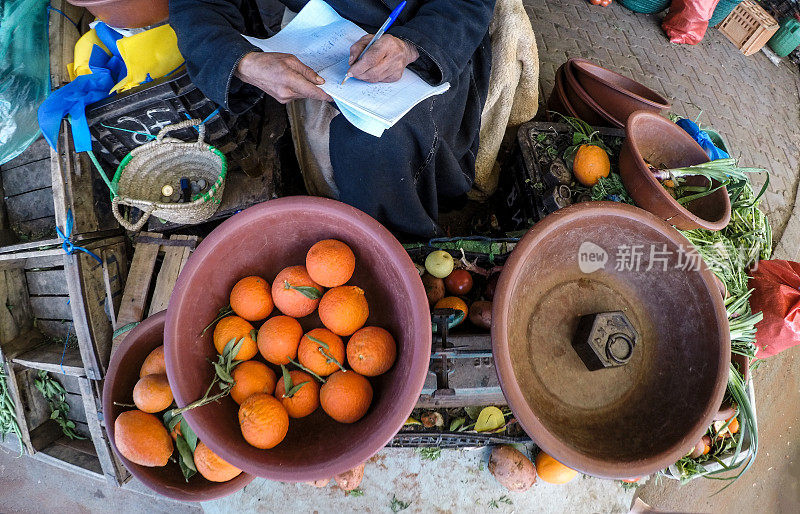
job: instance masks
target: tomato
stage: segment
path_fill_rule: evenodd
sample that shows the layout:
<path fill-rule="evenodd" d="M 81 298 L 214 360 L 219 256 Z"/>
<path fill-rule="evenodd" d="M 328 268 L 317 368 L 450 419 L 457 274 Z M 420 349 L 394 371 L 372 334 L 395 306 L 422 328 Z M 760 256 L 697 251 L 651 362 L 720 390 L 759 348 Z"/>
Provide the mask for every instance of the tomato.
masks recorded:
<path fill-rule="evenodd" d="M 590 0 L 590 3 L 594 5 L 600 5 L 602 1 L 603 0 Z"/>
<path fill-rule="evenodd" d="M 611 4 L 611 0 L 602 0 L 600 3 L 601 6 L 605 7 Z"/>
<path fill-rule="evenodd" d="M 450 293 L 457 296 L 462 296 L 468 294 L 471 290 L 473 286 L 473 280 L 471 275 L 467 270 L 461 269 L 457 269 L 452 271 L 444 280 L 445 286 Z"/>

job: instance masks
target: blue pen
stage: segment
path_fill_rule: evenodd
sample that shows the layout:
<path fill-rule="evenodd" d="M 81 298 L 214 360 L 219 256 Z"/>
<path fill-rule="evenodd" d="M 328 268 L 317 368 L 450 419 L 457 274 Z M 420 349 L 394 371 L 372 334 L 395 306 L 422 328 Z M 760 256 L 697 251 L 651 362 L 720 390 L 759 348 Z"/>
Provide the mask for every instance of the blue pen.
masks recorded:
<path fill-rule="evenodd" d="M 392 11 L 389 17 L 379 29 L 364 49 L 357 57 L 353 64 L 359 60 L 366 52 L 391 26 L 400 14 L 406 5 L 406 1 L 404 0 Z M 348 67 L 348 70 L 340 85 L 343 85 L 347 79 L 351 77 L 351 74 L 349 73 L 350 67 Z"/>

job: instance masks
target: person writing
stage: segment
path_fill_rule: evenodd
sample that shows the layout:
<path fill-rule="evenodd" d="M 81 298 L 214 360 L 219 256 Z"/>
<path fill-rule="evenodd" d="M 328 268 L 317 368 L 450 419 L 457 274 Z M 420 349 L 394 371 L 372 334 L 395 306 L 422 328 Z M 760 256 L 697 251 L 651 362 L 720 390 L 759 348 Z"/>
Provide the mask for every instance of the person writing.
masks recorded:
<path fill-rule="evenodd" d="M 378 139 L 356 128 L 337 111 L 329 96 L 318 87 L 325 81 L 292 54 L 263 52 L 243 38 L 242 34 L 262 38 L 268 35 L 260 14 L 265 8 L 256 0 L 170 0 L 170 22 L 176 33 L 191 79 L 208 97 L 233 112 L 242 112 L 255 103 L 262 91 L 282 103 L 300 104 L 303 115 L 293 118 L 304 125 L 302 131 L 314 157 L 314 166 L 324 178 L 310 192 L 330 196 L 360 209 L 399 233 L 424 237 L 442 235 L 437 221 L 440 198 L 454 198 L 466 194 L 472 186 L 482 110 L 488 89 L 491 57 L 488 29 L 495 0 L 407 0 L 407 4 L 389 30 L 357 59 L 400 0 L 326 0 L 334 10 L 369 33 L 350 48 L 350 78 L 374 83 L 399 81 L 407 67 L 433 86 L 449 81 L 449 91 L 422 101 Z M 308 0 L 281 0 L 290 11 L 298 12 Z"/>

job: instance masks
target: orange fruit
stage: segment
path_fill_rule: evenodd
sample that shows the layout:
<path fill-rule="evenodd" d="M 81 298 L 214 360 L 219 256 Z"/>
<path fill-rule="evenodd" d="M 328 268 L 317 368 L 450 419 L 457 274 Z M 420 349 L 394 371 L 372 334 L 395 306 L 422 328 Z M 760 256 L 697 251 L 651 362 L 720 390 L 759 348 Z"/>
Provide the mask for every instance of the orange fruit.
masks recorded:
<path fill-rule="evenodd" d="M 246 399 L 253 394 L 260 393 L 272 394 L 274 392 L 277 378 L 276 373 L 266 365 L 257 361 L 246 361 L 237 365 L 230 374 L 235 383 L 230 392 L 231 397 L 237 404 L 241 404 Z"/>
<path fill-rule="evenodd" d="M 342 336 L 349 336 L 362 327 L 366 322 L 369 315 L 369 307 L 363 290 L 355 286 L 341 286 L 329 290 L 322 297 L 319 307 L 319 315 L 323 325 L 336 334 Z"/>
<path fill-rule="evenodd" d="M 122 412 L 116 419 L 114 426 L 114 438 L 117 449 L 126 459 L 137 464 L 148 467 L 154 467 L 165 466 L 173 452 L 173 442 L 169 434 L 159 418 L 154 415 L 137 410 Z"/>
<path fill-rule="evenodd" d="M 201 441 L 197 445 L 194 452 L 194 461 L 197 471 L 206 479 L 213 482 L 226 482 L 231 480 L 240 474 L 241 470 L 230 464 L 216 454 Z"/>
<path fill-rule="evenodd" d="M 559 462 L 543 451 L 540 451 L 535 460 L 536 471 L 539 477 L 546 482 L 554 484 L 563 484 L 569 482 L 577 475 L 577 471 L 570 468 Z"/>
<path fill-rule="evenodd" d="M 230 295 L 230 305 L 234 312 L 239 316 L 248 321 L 256 321 L 264 319 L 273 311 L 273 303 L 270 291 L 270 284 L 265 280 L 256 276 L 248 276 L 238 281 L 234 286 Z"/>
<path fill-rule="evenodd" d="M 323 292 L 323 288 L 310 278 L 305 266 L 291 266 L 282 270 L 276 277 L 272 287 L 272 297 L 275 305 L 283 314 L 297 318 L 307 316 L 316 310 Z"/>
<path fill-rule="evenodd" d="M 362 418 L 366 413 L 372 401 L 373 391 L 369 381 L 363 376 L 353 371 L 337 371 L 328 378 L 326 383 L 322 385 L 320 392 L 320 403 L 324 411 L 335 420 L 342 423 L 352 423 Z"/>
<path fill-rule="evenodd" d="M 166 370 L 164 354 L 164 346 L 162 345 L 153 350 L 145 359 L 140 370 L 140 378 L 153 374 L 166 374 Z"/>
<path fill-rule="evenodd" d="M 396 359 L 396 342 L 390 333 L 381 327 L 364 327 L 353 334 L 347 344 L 346 348 L 347 360 L 353 371 L 365 376 L 377 376 L 389 370 Z"/>
<path fill-rule="evenodd" d="M 173 403 L 173 396 L 166 374 L 154 374 L 140 378 L 135 385 L 133 391 L 133 399 L 137 408 L 146 413 L 156 413 L 166 409 Z"/>
<path fill-rule="evenodd" d="M 282 403 L 271 395 L 258 393 L 250 396 L 241 404 L 238 414 L 239 422 L 242 434 L 247 442 L 256 448 L 269 449 L 278 445 L 286 436 L 289 426 L 289 419 L 288 414 Z"/>
<path fill-rule="evenodd" d="M 330 357 L 336 360 L 339 364 L 344 365 L 346 355 L 344 343 L 340 337 L 328 330 L 323 328 L 318 328 L 310 331 L 302 337 L 298 349 L 298 360 L 300 364 L 309 369 L 316 374 L 324 377 L 329 375 L 340 369 L 336 362 L 328 362 Z M 312 340 L 312 338 L 322 342 L 323 344 Z"/>
<path fill-rule="evenodd" d="M 275 389 L 275 396 L 283 405 L 291 418 L 300 418 L 308 415 L 314 412 L 319 405 L 319 391 L 320 387 L 317 381 L 308 373 L 301 371 L 290 371 L 289 373 L 293 387 L 295 387 L 306 382 L 290 397 L 285 397 L 286 392 L 284 379 L 280 379 Z"/>
<path fill-rule="evenodd" d="M 325 239 L 313 245 L 306 256 L 306 268 L 312 280 L 327 288 L 331 288 L 343 285 L 351 278 L 355 269 L 355 256 L 349 246 L 342 242 L 334 239 Z"/>
<path fill-rule="evenodd" d="M 459 310 L 463 312 L 464 316 L 458 324 L 462 323 L 466 318 L 468 314 L 468 307 L 466 303 L 459 298 L 454 296 L 449 296 L 451 297 L 446 297 L 437 302 L 434 306 L 434 309 L 443 309 L 447 308 Z"/>
<path fill-rule="evenodd" d="M 573 165 L 573 172 L 577 180 L 585 186 L 590 187 L 595 185 L 601 177 L 607 177 L 610 172 L 610 161 L 607 152 L 598 146 L 594 145 L 585 144 L 580 146 L 574 158 Z"/>
<path fill-rule="evenodd" d="M 173 428 L 169 433 L 172 439 L 176 440 L 178 436 L 182 436 L 181 427 L 181 422 L 179 421 Z"/>
<path fill-rule="evenodd" d="M 251 332 L 255 329 L 249 322 L 238 316 L 229 316 L 220 320 L 216 326 L 213 335 L 213 339 L 215 347 L 218 353 L 222 354 L 227 343 L 233 339 L 236 339 L 236 345 L 242 337 L 246 339 L 234 359 L 237 360 L 248 360 L 252 358 L 257 354 L 258 350 L 256 342 L 251 338 Z"/>
<path fill-rule="evenodd" d="M 264 322 L 258 331 L 257 340 L 258 349 L 266 361 L 277 365 L 288 364 L 291 359 L 296 359 L 298 346 L 303 333 L 303 329 L 297 320 L 288 316 L 279 315 L 271 318 Z"/>

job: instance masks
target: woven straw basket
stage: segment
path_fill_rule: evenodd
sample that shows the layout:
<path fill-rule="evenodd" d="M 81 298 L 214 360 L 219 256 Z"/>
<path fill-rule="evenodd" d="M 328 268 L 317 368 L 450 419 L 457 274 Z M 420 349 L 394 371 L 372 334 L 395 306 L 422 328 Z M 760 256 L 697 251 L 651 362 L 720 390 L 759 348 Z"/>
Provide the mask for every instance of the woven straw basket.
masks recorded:
<path fill-rule="evenodd" d="M 218 149 L 204 142 L 205 128 L 199 120 L 194 119 L 163 127 L 155 140 L 132 150 L 121 162 L 112 181 L 116 194 L 112 202 L 112 211 L 118 222 L 129 231 L 139 231 L 152 215 L 169 222 L 188 224 L 200 223 L 210 218 L 217 210 L 222 198 L 227 168 L 226 158 Z M 162 186 L 169 184 L 178 192 L 180 179 L 185 177 L 194 180 L 204 179 L 207 183 L 212 184 L 208 191 L 192 196 L 192 201 L 184 203 L 163 203 Z M 192 126 L 198 126 L 198 138 L 196 142 L 190 143 L 171 138 L 164 139 L 167 133 Z M 143 212 L 137 223 L 130 223 L 121 214 L 120 205 L 135 207 Z"/>

